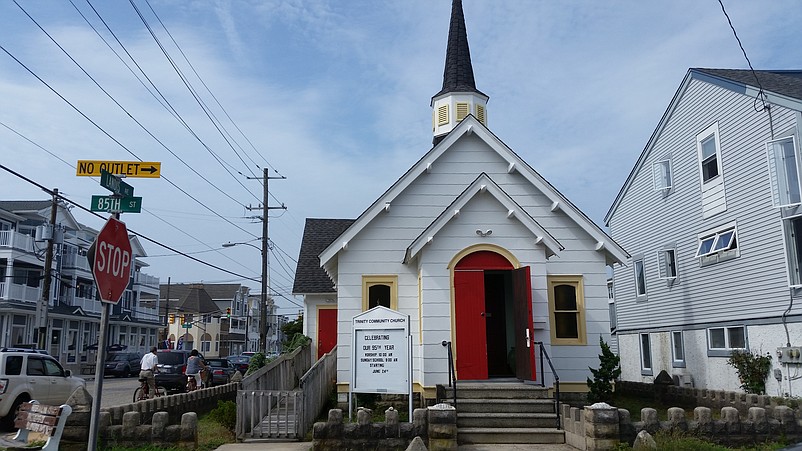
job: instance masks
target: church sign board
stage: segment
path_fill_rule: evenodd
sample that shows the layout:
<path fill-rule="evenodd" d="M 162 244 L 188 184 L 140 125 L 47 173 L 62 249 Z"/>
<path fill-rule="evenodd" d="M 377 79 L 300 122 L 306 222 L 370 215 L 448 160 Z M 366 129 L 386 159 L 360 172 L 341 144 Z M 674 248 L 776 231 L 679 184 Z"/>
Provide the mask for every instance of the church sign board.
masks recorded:
<path fill-rule="evenodd" d="M 378 306 L 352 318 L 352 370 L 351 393 L 409 394 L 411 407 L 412 394 L 410 317 L 382 306 Z"/>

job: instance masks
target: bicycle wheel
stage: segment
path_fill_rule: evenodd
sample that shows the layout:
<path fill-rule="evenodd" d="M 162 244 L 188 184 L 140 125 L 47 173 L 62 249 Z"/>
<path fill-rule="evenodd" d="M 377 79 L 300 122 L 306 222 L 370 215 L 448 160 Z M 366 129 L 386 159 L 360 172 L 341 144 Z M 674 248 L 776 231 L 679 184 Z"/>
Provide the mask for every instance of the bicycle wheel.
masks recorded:
<path fill-rule="evenodd" d="M 142 387 L 139 387 L 135 389 L 133 396 L 133 402 L 135 403 L 141 400 L 142 399 L 143 393 Z"/>

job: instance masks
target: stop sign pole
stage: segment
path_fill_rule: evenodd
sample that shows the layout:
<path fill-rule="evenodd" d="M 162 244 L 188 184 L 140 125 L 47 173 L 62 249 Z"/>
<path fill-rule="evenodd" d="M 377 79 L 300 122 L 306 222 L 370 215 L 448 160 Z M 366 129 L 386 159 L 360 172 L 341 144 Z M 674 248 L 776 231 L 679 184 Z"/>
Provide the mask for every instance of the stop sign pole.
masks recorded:
<path fill-rule="evenodd" d="M 88 451 L 95 451 L 97 447 L 97 437 L 99 426 L 99 416 L 103 383 L 103 372 L 106 355 L 106 345 L 111 305 L 117 304 L 129 283 L 133 261 L 132 249 L 125 224 L 119 220 L 119 212 L 110 217 L 90 247 L 87 255 L 102 303 L 100 330 L 96 363 L 94 392 L 88 446 Z"/>

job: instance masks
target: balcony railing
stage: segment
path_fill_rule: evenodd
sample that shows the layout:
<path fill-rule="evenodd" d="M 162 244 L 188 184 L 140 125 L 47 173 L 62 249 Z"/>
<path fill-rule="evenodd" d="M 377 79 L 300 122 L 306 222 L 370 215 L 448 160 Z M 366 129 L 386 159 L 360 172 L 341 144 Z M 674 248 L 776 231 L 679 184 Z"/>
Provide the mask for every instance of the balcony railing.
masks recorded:
<path fill-rule="evenodd" d="M 28 252 L 34 252 L 34 241 L 33 237 L 10 230 L 0 231 L 0 248 L 9 248 L 16 249 Z"/>
<path fill-rule="evenodd" d="M 31 287 L 24 285 L 4 282 L 0 282 L 0 299 L 7 300 L 15 300 L 36 303 L 41 297 L 41 287 Z"/>
<path fill-rule="evenodd" d="M 138 284 L 152 288 L 159 289 L 159 278 L 154 276 L 149 275 L 145 273 L 135 272 L 134 275 L 134 284 Z"/>
<path fill-rule="evenodd" d="M 85 256 L 73 253 L 67 253 L 64 257 L 62 261 L 62 267 L 64 270 L 73 269 L 77 269 L 82 270 L 87 272 L 91 272 L 91 269 L 88 263 L 87 257 Z"/>

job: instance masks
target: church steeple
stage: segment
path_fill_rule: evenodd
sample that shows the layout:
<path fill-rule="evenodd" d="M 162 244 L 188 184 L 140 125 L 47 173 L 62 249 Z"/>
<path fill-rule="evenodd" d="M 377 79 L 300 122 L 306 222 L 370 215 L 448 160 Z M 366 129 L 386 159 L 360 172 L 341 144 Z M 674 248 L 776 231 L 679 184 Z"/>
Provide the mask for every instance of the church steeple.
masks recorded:
<path fill-rule="evenodd" d="M 485 125 L 487 125 L 486 103 L 490 98 L 476 88 L 470 55 L 467 34 L 461 0 L 452 0 L 452 6 L 442 90 L 432 97 L 431 105 L 433 109 L 433 132 L 435 145 L 445 135 L 449 132 L 468 114 L 472 114 Z"/>

